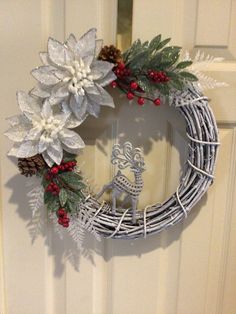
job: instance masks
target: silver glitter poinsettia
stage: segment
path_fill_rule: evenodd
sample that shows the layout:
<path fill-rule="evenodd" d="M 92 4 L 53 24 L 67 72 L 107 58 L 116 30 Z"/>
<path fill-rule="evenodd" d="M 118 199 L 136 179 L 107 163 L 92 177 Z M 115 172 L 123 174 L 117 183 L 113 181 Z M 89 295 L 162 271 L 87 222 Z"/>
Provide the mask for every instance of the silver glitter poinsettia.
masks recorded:
<path fill-rule="evenodd" d="M 100 110 L 100 105 L 114 107 L 113 98 L 102 88 L 117 78 L 112 71 L 114 64 L 104 61 L 97 60 L 98 47 L 101 41 L 96 40 L 96 29 L 92 28 L 77 41 L 74 35 L 71 34 L 65 43 L 61 43 L 51 37 L 48 41 L 48 52 L 39 54 L 44 65 L 37 68 L 32 71 L 32 75 L 39 81 L 39 85 L 30 92 L 37 97 L 45 98 L 49 97 L 50 104 L 58 104 L 63 101 L 67 103 L 71 111 L 77 119 L 81 120 L 88 114 L 98 117 Z"/>
<path fill-rule="evenodd" d="M 16 143 L 15 144 L 8 154 L 20 158 L 25 158 L 33 156 L 37 154 L 41 154 L 48 165 L 51 166 L 55 163 L 60 164 L 63 157 L 63 149 L 76 155 L 85 145 L 80 136 L 75 132 L 68 129 L 75 126 L 69 119 L 71 112 L 62 112 L 53 114 L 53 111 L 51 105 L 47 99 L 43 101 L 37 100 L 23 92 L 18 92 L 17 97 L 18 103 L 23 114 L 15 117 L 9 118 L 11 128 L 4 134 Z"/>

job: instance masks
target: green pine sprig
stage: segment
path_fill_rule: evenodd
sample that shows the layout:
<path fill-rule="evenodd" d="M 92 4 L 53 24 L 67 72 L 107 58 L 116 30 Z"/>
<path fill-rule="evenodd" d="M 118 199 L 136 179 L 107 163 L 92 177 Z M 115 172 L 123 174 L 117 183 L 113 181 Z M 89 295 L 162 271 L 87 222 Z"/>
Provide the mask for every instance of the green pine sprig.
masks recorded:
<path fill-rule="evenodd" d="M 187 83 L 197 81 L 197 77 L 186 70 L 192 63 L 192 61 L 179 61 L 181 47 L 175 46 L 166 46 L 170 42 L 170 38 L 162 40 L 161 35 L 158 35 L 149 42 L 149 41 L 142 43 L 139 39 L 134 42 L 128 50 L 124 52 L 122 56 L 125 66 L 130 69 L 131 73 L 130 77 L 125 79 L 127 84 L 134 79 L 145 93 L 150 94 L 157 90 L 164 95 L 168 95 L 172 89 L 182 90 Z M 168 82 L 153 82 L 148 76 L 148 71 L 163 71 L 169 78 Z"/>

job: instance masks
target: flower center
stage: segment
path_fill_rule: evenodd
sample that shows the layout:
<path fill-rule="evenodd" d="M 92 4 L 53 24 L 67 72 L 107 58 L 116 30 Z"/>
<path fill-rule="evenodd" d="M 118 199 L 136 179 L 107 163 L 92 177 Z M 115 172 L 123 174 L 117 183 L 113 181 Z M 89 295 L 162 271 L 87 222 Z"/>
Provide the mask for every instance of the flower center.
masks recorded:
<path fill-rule="evenodd" d="M 91 71 L 90 67 L 85 65 L 81 58 L 80 61 L 73 61 L 73 63 L 71 66 L 67 66 L 66 69 L 70 72 L 71 76 L 72 77 L 67 77 L 62 81 L 69 82 L 68 88 L 70 92 L 76 95 L 84 95 L 85 93 L 84 87 L 89 87 L 94 85 L 93 80 L 93 76 L 91 75 Z"/>
<path fill-rule="evenodd" d="M 49 143 L 53 142 L 53 140 L 57 138 L 57 134 L 61 131 L 62 127 L 61 122 L 51 117 L 47 119 L 43 119 L 36 125 L 42 129 L 42 134 L 40 138 L 43 141 Z"/>

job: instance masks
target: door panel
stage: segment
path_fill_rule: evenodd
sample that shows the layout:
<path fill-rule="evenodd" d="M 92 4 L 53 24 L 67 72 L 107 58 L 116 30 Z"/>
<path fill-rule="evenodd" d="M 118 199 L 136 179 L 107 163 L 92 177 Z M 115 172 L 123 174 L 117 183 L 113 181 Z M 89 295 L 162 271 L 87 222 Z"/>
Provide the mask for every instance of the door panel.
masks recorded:
<path fill-rule="evenodd" d="M 221 143 L 214 184 L 199 204 L 194 208 L 185 221 L 155 236 L 134 241 L 114 240 L 103 240 L 99 242 L 88 234 L 85 239 L 84 251 L 80 253 L 69 238 L 61 240 L 48 222 L 44 210 L 38 220 L 44 223 L 40 227 L 41 234 L 33 244 L 29 234 L 34 228 L 33 221 L 29 223 L 31 215 L 25 196 L 28 190 L 25 178 L 19 176 L 14 160 L 4 156 L 11 145 L 5 138 L 1 138 L 0 192 L 1 198 L 0 275 L 0 311 L 5 314 L 91 314 L 134 314 L 204 314 L 235 314 L 236 260 L 235 172 L 236 158 L 235 139 L 236 111 L 235 107 L 236 87 L 235 39 L 233 35 L 236 11 L 234 1 L 178 0 L 150 1 L 133 0 L 133 13 L 132 38 L 150 39 L 158 33 L 162 33 L 164 37 L 172 37 L 174 43 L 190 50 L 200 49 L 227 58 L 223 63 L 209 65 L 208 72 L 218 80 L 228 82 L 231 86 L 207 92 L 218 123 Z M 112 146 L 115 142 L 128 140 L 143 148 L 147 169 L 144 174 L 145 186 L 140 199 L 140 208 L 155 202 L 162 202 L 175 191 L 186 156 L 187 141 L 185 135 L 183 118 L 165 103 L 158 108 L 148 104 L 144 107 L 129 103 L 115 91 L 111 91 L 114 95 L 116 106 L 115 110 L 104 108 L 100 119 L 89 118 L 78 131 L 85 140 L 87 145 L 83 155 L 79 157 L 79 163 L 94 193 L 111 179 L 116 169 L 109 164 Z M 28 72 L 39 63 L 38 51 L 46 50 L 46 41 L 49 36 L 62 40 L 72 32 L 78 37 L 91 27 L 98 27 L 98 36 L 104 39 L 105 43 L 115 43 L 116 33 L 117 0 L 19 0 L 1 0 L 0 5 L 0 32 L 2 43 L 0 54 L 1 58 L 2 116 L 7 117 L 18 112 L 15 96 L 16 90 L 29 90 L 34 83 Z M 1 132 L 7 129 L 7 124 L 4 120 L 1 124 Z M 222 26 L 216 24 L 220 18 Z M 103 199 L 109 199 L 108 193 Z"/>

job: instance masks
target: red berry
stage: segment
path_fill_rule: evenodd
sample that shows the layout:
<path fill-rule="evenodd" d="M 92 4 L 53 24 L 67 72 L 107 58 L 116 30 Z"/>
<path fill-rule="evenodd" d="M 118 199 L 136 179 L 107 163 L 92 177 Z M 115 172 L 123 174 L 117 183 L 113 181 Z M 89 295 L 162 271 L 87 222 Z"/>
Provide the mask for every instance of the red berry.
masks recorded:
<path fill-rule="evenodd" d="M 117 82 L 116 81 L 112 81 L 110 84 L 110 85 L 112 88 L 116 88 L 117 86 Z"/>
<path fill-rule="evenodd" d="M 59 217 L 58 222 L 61 226 L 63 224 L 63 220 L 60 218 Z"/>
<path fill-rule="evenodd" d="M 57 215 L 60 217 L 64 217 L 64 216 L 66 213 L 65 209 L 61 208 L 57 210 Z"/>
<path fill-rule="evenodd" d="M 63 227 L 66 228 L 70 227 L 69 226 L 69 223 L 63 223 Z"/>
<path fill-rule="evenodd" d="M 52 192 L 52 186 L 50 184 L 46 189 L 47 192 Z"/>
<path fill-rule="evenodd" d="M 46 180 L 50 181 L 51 179 L 51 177 L 48 173 L 45 177 Z"/>
<path fill-rule="evenodd" d="M 57 166 L 56 166 L 52 168 L 51 171 L 52 174 L 57 174 L 59 170 Z"/>
<path fill-rule="evenodd" d="M 158 98 L 154 100 L 154 104 L 157 106 L 158 106 L 162 103 L 161 102 L 160 98 Z"/>
<path fill-rule="evenodd" d="M 143 97 L 139 97 L 137 101 L 140 106 L 141 104 L 141 106 L 145 103 L 145 99 Z"/>
<path fill-rule="evenodd" d="M 124 68 L 124 75 L 127 76 L 131 75 L 131 70 L 126 68 L 125 70 Z"/>
<path fill-rule="evenodd" d="M 130 100 L 132 100 L 134 98 L 134 94 L 132 92 L 128 92 L 127 94 L 127 98 Z"/>
<path fill-rule="evenodd" d="M 123 62 L 119 62 L 118 64 L 118 68 L 121 70 L 124 70 L 125 68 L 125 64 Z"/>
<path fill-rule="evenodd" d="M 148 73 L 148 74 L 150 78 L 154 78 L 155 74 L 153 70 L 152 72 L 151 69 Z"/>
<path fill-rule="evenodd" d="M 120 74 L 120 69 L 118 68 L 117 67 L 114 71 L 114 72 L 118 77 Z"/>
<path fill-rule="evenodd" d="M 70 219 L 66 217 L 63 217 L 63 223 L 69 223 Z"/>
<path fill-rule="evenodd" d="M 130 88 L 134 90 L 135 90 L 139 87 L 138 86 L 137 82 L 134 81 L 130 83 Z"/>

